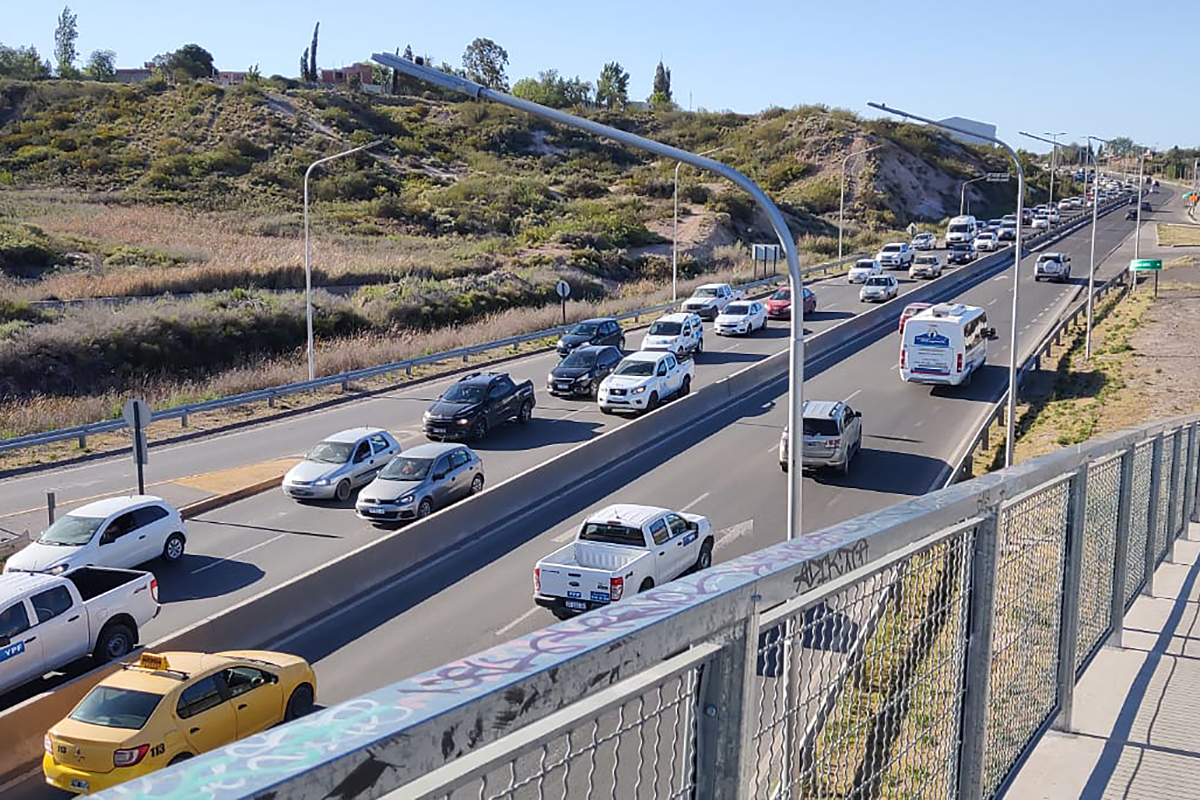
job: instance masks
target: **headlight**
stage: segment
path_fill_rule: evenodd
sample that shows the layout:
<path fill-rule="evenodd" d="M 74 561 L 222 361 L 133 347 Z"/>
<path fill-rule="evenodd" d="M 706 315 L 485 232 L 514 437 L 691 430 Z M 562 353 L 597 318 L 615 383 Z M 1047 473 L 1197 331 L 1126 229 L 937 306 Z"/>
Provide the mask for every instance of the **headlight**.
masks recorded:
<path fill-rule="evenodd" d="M 471 422 L 469 418 L 460 418 L 456 420 L 457 425 L 463 426 L 467 425 Z"/>
<path fill-rule="evenodd" d="M 407 505 L 412 503 L 414 499 L 414 493 L 410 493 L 399 498 L 396 502 L 399 505 Z"/>
<path fill-rule="evenodd" d="M 428 421 L 432 419 L 432 415 L 429 411 L 425 411 L 423 414 L 423 421 Z"/>
<path fill-rule="evenodd" d="M 589 374 L 585 374 L 576 378 L 575 382 L 580 384 L 589 382 L 592 380 L 592 376 Z"/>
<path fill-rule="evenodd" d="M 312 485 L 319 486 L 326 486 L 330 484 L 330 478 L 321 478 L 314 481 Z"/>
<path fill-rule="evenodd" d="M 48 569 L 46 573 L 53 575 L 57 575 L 61 574 L 67 570 L 69 566 L 65 563 L 62 563 Z"/>
<path fill-rule="evenodd" d="M 549 384 L 553 383 L 554 379 L 554 377 L 553 373 L 549 373 L 547 376 L 547 384 Z"/>
<path fill-rule="evenodd" d="M 632 390 L 631 394 L 641 394 L 645 392 L 647 388 L 646 386 L 640 386 Z"/>

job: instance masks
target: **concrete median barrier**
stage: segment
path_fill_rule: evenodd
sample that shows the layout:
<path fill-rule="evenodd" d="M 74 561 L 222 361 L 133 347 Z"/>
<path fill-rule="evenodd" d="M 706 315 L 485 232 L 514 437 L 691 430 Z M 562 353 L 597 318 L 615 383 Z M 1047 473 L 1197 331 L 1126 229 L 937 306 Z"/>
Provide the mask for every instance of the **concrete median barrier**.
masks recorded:
<path fill-rule="evenodd" d="M 363 546 L 146 646 L 149 650 L 193 650 L 208 651 L 260 647 L 303 627 L 316 617 L 343 606 L 389 582 L 410 569 L 468 543 L 480 531 L 512 524 L 544 504 L 544 498 L 575 490 L 629 458 L 681 432 L 732 403 L 788 375 L 789 355 L 783 350 L 635 420 L 604 433 L 492 487 L 472 499 L 441 510 L 422 521 L 384 534 Z M 928 282 L 904 296 L 872 308 L 805 340 L 807 374 L 851 349 L 858 349 L 895 328 L 903 306 L 911 302 L 935 302 L 948 299 L 1010 265 L 1012 252 L 994 254 Z M 0 782 L 32 769 L 41 758 L 43 734 L 114 667 L 98 669 L 0 713 Z M 280 476 L 275 476 L 223 495 L 224 502 L 232 502 L 240 490 L 246 496 L 279 484 Z M 1079 227 L 1072 223 L 1052 235 L 1055 240 Z M 1030 248 L 1047 242 L 1046 237 L 1035 237 Z"/>

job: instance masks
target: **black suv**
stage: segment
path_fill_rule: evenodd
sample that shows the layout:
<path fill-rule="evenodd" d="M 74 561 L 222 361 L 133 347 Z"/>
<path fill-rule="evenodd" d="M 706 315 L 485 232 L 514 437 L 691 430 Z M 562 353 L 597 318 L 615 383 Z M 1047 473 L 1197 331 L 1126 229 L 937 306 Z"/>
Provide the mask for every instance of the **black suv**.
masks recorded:
<path fill-rule="evenodd" d="M 556 349 L 560 356 L 566 356 L 578 347 L 585 345 L 611 345 L 623 350 L 625 345 L 625 339 L 623 330 L 615 318 L 596 318 L 579 322 L 559 339 Z"/>
<path fill-rule="evenodd" d="M 969 242 L 963 243 L 951 243 L 949 250 L 947 260 L 949 264 L 965 264 L 975 260 L 977 253 L 974 244 Z"/>
<path fill-rule="evenodd" d="M 534 389 L 531 380 L 517 384 L 505 373 L 481 372 L 464 377 L 449 387 L 423 415 L 423 428 L 427 437 L 434 440 L 467 439 L 481 440 L 491 428 L 513 419 L 525 424 L 529 422 L 535 404 Z"/>
<path fill-rule="evenodd" d="M 613 346 L 603 345 L 585 345 L 576 349 L 559 363 L 551 372 L 547 380 L 547 390 L 553 395 L 570 397 L 579 395 L 595 397 L 601 381 L 611 373 L 623 357 L 622 351 Z"/>

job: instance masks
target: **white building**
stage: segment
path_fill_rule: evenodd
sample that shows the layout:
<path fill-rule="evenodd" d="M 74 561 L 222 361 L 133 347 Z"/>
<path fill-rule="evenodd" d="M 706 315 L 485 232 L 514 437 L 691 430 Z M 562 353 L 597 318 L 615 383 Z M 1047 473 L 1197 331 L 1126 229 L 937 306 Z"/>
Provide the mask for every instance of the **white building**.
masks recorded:
<path fill-rule="evenodd" d="M 982 137 L 996 137 L 996 125 L 958 117 L 952 117 L 941 120 L 941 122 L 970 132 L 977 135 L 971 136 L 951 132 L 951 135 L 960 140 L 970 144 L 993 144 L 990 140 Z"/>

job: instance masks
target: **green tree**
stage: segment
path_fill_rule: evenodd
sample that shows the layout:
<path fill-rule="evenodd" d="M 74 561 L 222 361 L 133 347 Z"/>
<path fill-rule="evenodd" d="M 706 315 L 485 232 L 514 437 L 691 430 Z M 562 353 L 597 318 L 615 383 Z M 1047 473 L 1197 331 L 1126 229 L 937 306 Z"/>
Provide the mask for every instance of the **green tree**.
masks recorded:
<path fill-rule="evenodd" d="M 1134 153 L 1136 149 L 1135 143 L 1128 137 L 1117 137 L 1110 140 L 1108 145 L 1111 152 L 1117 156 L 1126 156 Z"/>
<path fill-rule="evenodd" d="M 462 66 L 468 78 L 489 88 L 502 91 L 509 91 L 506 69 L 509 63 L 509 58 L 505 49 L 490 39 L 486 38 L 476 38 L 466 48 L 462 57 Z"/>
<path fill-rule="evenodd" d="M 313 81 L 309 73 L 309 50 L 306 46 L 300 59 L 300 73 L 299 77 L 302 82 L 309 83 Z"/>
<path fill-rule="evenodd" d="M 661 59 L 657 64 L 653 81 L 651 101 L 655 96 L 668 103 L 673 102 L 671 86 L 671 73 L 670 69 L 665 67 Z"/>
<path fill-rule="evenodd" d="M 115 62 L 116 56 L 115 52 L 111 50 L 96 50 L 91 53 L 83 72 L 90 78 L 97 81 L 110 81 L 114 79 L 116 74 Z"/>
<path fill-rule="evenodd" d="M 246 83 L 252 84 L 256 84 L 260 83 L 262 78 L 260 69 L 258 64 L 256 63 L 248 68 L 245 80 Z"/>
<path fill-rule="evenodd" d="M 624 107 L 628 101 L 628 91 L 629 73 L 624 70 L 617 61 L 604 64 L 599 77 L 596 88 L 596 102 L 610 109 L 619 109 Z"/>
<path fill-rule="evenodd" d="M 585 105 L 590 101 L 592 89 L 591 83 L 582 80 L 579 76 L 569 79 L 562 78 L 555 69 L 549 69 L 539 73 L 538 78 L 523 78 L 513 86 L 512 93 L 516 96 L 553 108 L 566 108 L 577 105 Z"/>
<path fill-rule="evenodd" d="M 206 50 L 197 44 L 191 43 L 185 45 L 172 53 L 167 63 L 167 69 L 175 78 L 189 78 L 194 79 L 211 77 L 214 71 L 213 56 Z"/>
<path fill-rule="evenodd" d="M 16 80 L 35 80 L 49 77 L 51 73 L 49 62 L 42 60 L 35 47 L 31 46 L 14 48 L 0 45 L 0 77 L 9 78 Z"/>
<path fill-rule="evenodd" d="M 78 73 L 74 65 L 77 55 L 75 43 L 78 37 L 77 22 L 77 15 L 71 13 L 69 7 L 64 6 L 57 23 L 55 34 L 55 59 L 57 63 L 57 69 L 59 77 L 75 77 Z"/>
<path fill-rule="evenodd" d="M 317 82 L 319 78 L 319 74 L 317 66 L 317 52 L 318 44 L 319 20 L 315 25 L 310 49 L 307 51 L 309 55 L 309 64 L 308 73 L 310 82 Z"/>

